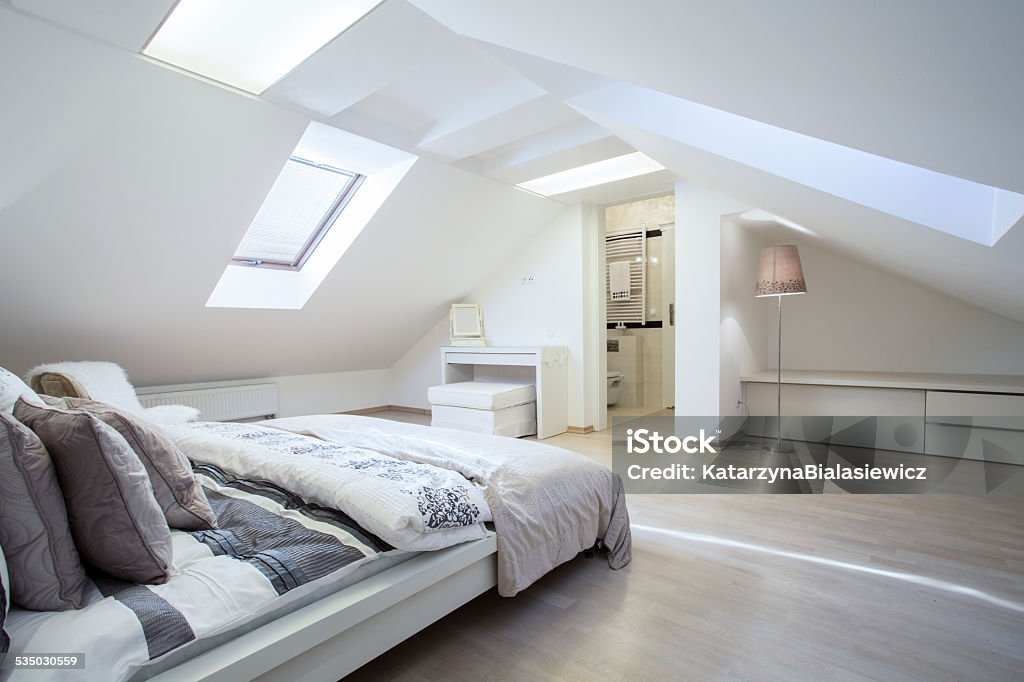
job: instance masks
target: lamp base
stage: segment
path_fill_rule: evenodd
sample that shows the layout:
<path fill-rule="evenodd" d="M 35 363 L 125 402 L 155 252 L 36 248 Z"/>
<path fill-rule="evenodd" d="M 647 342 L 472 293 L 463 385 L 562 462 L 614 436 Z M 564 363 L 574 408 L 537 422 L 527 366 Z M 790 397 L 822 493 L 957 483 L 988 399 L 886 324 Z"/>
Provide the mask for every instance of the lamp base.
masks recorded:
<path fill-rule="evenodd" d="M 786 454 L 793 453 L 795 450 L 791 442 L 778 440 L 764 447 L 765 450 L 774 454 Z"/>

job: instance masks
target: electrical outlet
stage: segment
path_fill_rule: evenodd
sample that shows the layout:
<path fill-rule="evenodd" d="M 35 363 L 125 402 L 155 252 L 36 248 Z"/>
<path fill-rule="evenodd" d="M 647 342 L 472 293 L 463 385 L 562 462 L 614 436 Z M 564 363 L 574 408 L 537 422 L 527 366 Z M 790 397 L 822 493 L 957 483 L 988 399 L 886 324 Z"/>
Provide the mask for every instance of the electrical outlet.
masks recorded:
<path fill-rule="evenodd" d="M 521 280 L 521 284 L 524 286 L 529 285 L 533 285 L 535 282 L 535 275 L 524 275 Z"/>

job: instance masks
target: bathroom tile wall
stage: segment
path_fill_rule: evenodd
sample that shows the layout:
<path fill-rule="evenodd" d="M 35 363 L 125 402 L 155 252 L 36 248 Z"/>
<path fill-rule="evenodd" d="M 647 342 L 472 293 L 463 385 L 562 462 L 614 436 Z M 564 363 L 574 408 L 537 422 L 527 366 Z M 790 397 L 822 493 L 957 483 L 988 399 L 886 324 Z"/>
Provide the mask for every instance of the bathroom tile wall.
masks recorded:
<path fill-rule="evenodd" d="M 655 229 L 662 224 L 675 223 L 675 200 L 674 193 L 622 204 L 605 207 L 605 227 L 607 231 L 615 231 L 638 227 L 645 222 L 649 229 Z"/>
<path fill-rule="evenodd" d="M 666 195 L 628 203 L 605 207 L 605 229 L 609 232 L 639 227 L 645 223 L 649 231 L 675 221 L 675 195 Z M 642 338 L 642 379 L 636 382 L 639 395 L 635 397 L 642 405 L 665 407 L 663 374 L 664 368 L 663 356 L 664 330 L 656 328 L 626 330 L 625 335 Z M 665 283 L 662 272 L 666 265 L 665 257 L 671 257 L 675 254 L 663 254 L 664 237 L 652 237 L 647 240 L 647 320 L 668 323 L 668 308 L 665 302 Z M 608 339 L 623 335 L 622 331 L 608 330 Z M 609 369 L 617 362 L 609 353 Z"/>

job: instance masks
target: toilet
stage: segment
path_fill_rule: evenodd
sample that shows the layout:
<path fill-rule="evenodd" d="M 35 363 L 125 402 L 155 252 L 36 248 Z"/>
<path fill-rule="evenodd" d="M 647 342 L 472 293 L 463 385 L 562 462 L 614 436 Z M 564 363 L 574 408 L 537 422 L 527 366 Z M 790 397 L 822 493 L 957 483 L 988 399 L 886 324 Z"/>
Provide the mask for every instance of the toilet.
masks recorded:
<path fill-rule="evenodd" d="M 607 371 L 607 406 L 615 405 L 621 398 L 624 376 L 622 372 L 616 371 Z"/>

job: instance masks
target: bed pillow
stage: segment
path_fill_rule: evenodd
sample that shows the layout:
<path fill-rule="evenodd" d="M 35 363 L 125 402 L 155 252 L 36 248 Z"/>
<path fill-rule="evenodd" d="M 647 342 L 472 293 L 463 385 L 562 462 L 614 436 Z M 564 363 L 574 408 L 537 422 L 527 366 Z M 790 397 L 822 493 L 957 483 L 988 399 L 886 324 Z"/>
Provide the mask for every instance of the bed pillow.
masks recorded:
<path fill-rule="evenodd" d="M 36 434 L 12 416 L 0 413 L 0 544 L 4 549 L 12 580 L 7 586 L 12 600 L 25 608 L 44 611 L 59 611 L 81 608 L 89 582 L 74 544 L 65 504 L 51 457 Z"/>
<path fill-rule="evenodd" d="M 4 368 L 0 367 L 0 413 L 11 414 L 15 403 L 21 395 L 26 395 L 38 401 L 38 395 L 17 376 Z"/>
<path fill-rule="evenodd" d="M 34 430 L 51 454 L 67 507 L 72 536 L 83 560 L 112 576 L 137 583 L 163 583 L 168 579 L 172 561 L 172 551 L 170 530 L 154 494 L 146 469 L 123 436 L 93 415 L 86 412 L 33 404 L 20 398 L 14 409 L 14 416 Z"/>
<path fill-rule="evenodd" d="M 203 490 L 193 473 L 189 460 L 159 428 L 138 417 L 101 402 L 75 398 L 65 398 L 65 402 L 70 409 L 84 411 L 95 416 L 122 435 L 145 466 L 157 501 L 170 527 L 185 530 L 207 530 L 217 528 L 216 519 Z"/>
<path fill-rule="evenodd" d="M 5 628 L 6 617 L 9 611 L 9 578 L 2 548 L 0 546 L 0 656 L 9 652 L 10 638 Z"/>

